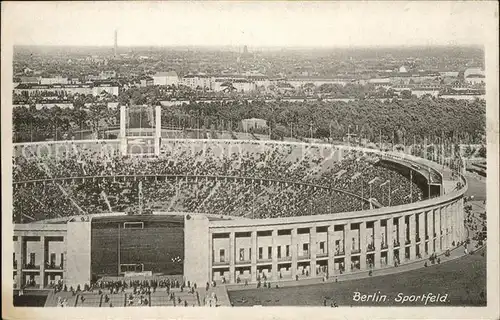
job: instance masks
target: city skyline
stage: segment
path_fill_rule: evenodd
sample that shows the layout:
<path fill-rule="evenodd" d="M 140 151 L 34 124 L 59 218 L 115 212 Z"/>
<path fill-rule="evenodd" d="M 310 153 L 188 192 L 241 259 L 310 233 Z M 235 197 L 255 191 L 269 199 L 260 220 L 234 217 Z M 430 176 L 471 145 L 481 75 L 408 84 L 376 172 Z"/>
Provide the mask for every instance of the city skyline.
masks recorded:
<path fill-rule="evenodd" d="M 235 3 L 118 3 L 48 3 L 8 4 L 10 15 L 5 15 L 4 23 L 16 37 L 13 42 L 17 45 L 102 46 L 112 46 L 115 29 L 120 33 L 119 47 L 138 46 L 193 46 L 256 47 L 363 47 L 423 46 L 458 46 L 483 45 L 487 29 L 482 21 L 490 9 L 488 5 L 478 6 L 472 3 L 427 2 L 421 3 L 390 2 L 378 3 L 287 3 L 277 2 L 264 5 L 255 2 Z M 119 15 L 113 13 L 119 7 Z"/>

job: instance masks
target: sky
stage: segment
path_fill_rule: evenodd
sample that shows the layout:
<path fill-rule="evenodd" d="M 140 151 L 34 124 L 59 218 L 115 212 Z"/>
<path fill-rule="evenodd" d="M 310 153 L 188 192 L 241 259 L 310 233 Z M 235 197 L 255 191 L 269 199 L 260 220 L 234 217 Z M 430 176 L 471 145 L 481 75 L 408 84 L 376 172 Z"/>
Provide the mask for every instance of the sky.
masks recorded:
<path fill-rule="evenodd" d="M 118 30 L 118 44 L 124 46 L 174 46 L 178 45 L 225 46 L 274 47 L 278 46 L 329 47 L 422 45 L 481 45 L 487 29 L 483 23 L 486 14 L 492 14 L 492 3 L 464 2 L 361 2 L 220 2 L 172 2 L 168 3 L 150 2 L 75 2 L 11 2 L 2 4 L 2 28 L 6 27 L 7 33 L 13 36 L 13 43 L 17 45 L 80 45 L 113 46 L 114 29 Z"/>

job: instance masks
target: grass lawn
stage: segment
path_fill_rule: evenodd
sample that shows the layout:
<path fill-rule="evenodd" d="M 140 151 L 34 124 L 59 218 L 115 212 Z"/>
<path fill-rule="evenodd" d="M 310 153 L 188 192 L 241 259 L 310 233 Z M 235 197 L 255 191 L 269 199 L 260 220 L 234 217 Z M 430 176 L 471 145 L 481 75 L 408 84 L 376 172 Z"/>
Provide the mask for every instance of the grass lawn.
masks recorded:
<path fill-rule="evenodd" d="M 263 288 L 228 292 L 230 299 L 234 306 L 250 306 L 254 305 L 273 306 L 323 306 L 325 297 L 328 307 L 333 300 L 340 306 L 423 306 L 424 302 L 406 302 L 402 304 L 394 301 L 400 292 L 406 295 L 421 295 L 426 293 L 441 294 L 448 294 L 447 301 L 442 303 L 436 302 L 429 302 L 426 306 L 486 306 L 486 256 L 482 257 L 479 252 L 472 255 L 438 265 L 398 274 L 350 281 L 303 286 L 266 289 Z M 388 299 L 384 302 L 353 301 L 354 291 L 363 294 L 374 294 L 380 291 L 379 295 L 386 294 Z M 484 297 L 479 296 L 483 290 Z"/>
<path fill-rule="evenodd" d="M 464 194 L 467 196 L 474 196 L 474 200 L 481 200 L 481 201 L 486 199 L 486 185 L 485 181 L 481 181 L 467 176 L 468 185 L 468 189 L 466 193 Z"/>

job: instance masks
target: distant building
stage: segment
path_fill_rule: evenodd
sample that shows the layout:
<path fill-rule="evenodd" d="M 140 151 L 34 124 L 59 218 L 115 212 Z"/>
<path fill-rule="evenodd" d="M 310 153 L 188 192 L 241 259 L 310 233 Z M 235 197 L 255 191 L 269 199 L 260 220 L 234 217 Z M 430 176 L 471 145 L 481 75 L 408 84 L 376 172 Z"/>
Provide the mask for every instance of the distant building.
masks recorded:
<path fill-rule="evenodd" d="M 40 80 L 40 84 L 44 85 L 59 84 L 68 84 L 68 78 L 66 77 L 57 76 L 55 77 L 45 78 L 41 78 Z"/>
<path fill-rule="evenodd" d="M 166 72 L 158 72 L 154 75 L 152 76 L 154 84 L 155 85 L 160 85 L 164 86 L 173 85 L 177 86 L 179 83 L 179 79 L 178 74 L 174 71 L 170 71 Z"/>
<path fill-rule="evenodd" d="M 411 89 L 411 94 L 417 96 L 417 97 L 421 97 L 425 95 L 430 95 L 434 97 L 436 97 L 438 96 L 440 92 L 440 88 L 438 87 L 416 87 Z"/>
<path fill-rule="evenodd" d="M 444 72 L 439 72 L 440 75 L 444 77 L 458 77 L 459 73 L 458 71 L 442 71 Z"/>
<path fill-rule="evenodd" d="M 248 54 L 248 48 L 246 44 L 243 49 L 243 54 L 246 55 Z"/>
<path fill-rule="evenodd" d="M 104 92 L 114 96 L 118 96 L 119 94 L 119 87 L 118 83 L 111 81 L 97 81 L 93 83 L 92 91 L 92 95 L 97 96 L 101 95 Z"/>
<path fill-rule="evenodd" d="M 464 71 L 464 79 L 466 83 L 473 84 L 484 84 L 485 82 L 485 71 L 479 68 L 469 68 Z"/>
<path fill-rule="evenodd" d="M 14 93 L 28 96 L 46 94 L 50 93 L 56 96 L 72 95 L 79 94 L 99 96 L 103 92 L 118 96 L 119 92 L 119 86 L 117 83 L 108 81 L 106 82 L 103 81 L 99 82 L 97 81 L 92 83 L 78 84 L 52 84 L 48 85 L 40 84 L 25 84 L 21 83 L 14 88 Z"/>
<path fill-rule="evenodd" d="M 472 74 L 472 75 L 467 76 L 465 79 L 466 82 L 470 84 L 484 84 L 485 82 L 485 76 L 483 75 Z"/>
<path fill-rule="evenodd" d="M 184 76 L 180 82 L 180 83 L 193 89 L 212 89 L 212 82 L 213 80 L 211 76 L 203 74 L 198 74 L 196 75 L 188 75 Z"/>
<path fill-rule="evenodd" d="M 267 128 L 267 122 L 266 120 L 254 118 L 249 118 L 251 119 L 243 119 L 241 122 L 243 131 L 249 131 L 250 129 Z"/>
<path fill-rule="evenodd" d="M 389 87 L 391 83 L 391 78 L 373 78 L 368 80 L 368 83 L 373 84 L 377 87 Z"/>
<path fill-rule="evenodd" d="M 299 76 L 301 77 L 294 77 L 287 80 L 288 83 L 293 87 L 297 88 L 309 83 L 313 84 L 313 85 L 318 87 L 324 84 L 334 84 L 344 86 L 354 81 L 354 79 L 342 78 L 333 78 L 317 77 L 313 77 L 309 76 L 305 77 Z"/>
<path fill-rule="evenodd" d="M 145 87 L 154 85 L 154 81 L 152 77 L 148 76 L 144 76 L 139 79 L 140 83 L 139 86 L 141 87 Z"/>
<path fill-rule="evenodd" d="M 107 71 L 103 71 L 99 74 L 99 78 L 102 80 L 110 79 L 115 78 L 116 78 L 117 75 L 116 72 L 117 71 L 111 70 Z"/>
<path fill-rule="evenodd" d="M 42 78 L 38 77 L 22 76 L 19 78 L 19 82 L 22 83 L 40 84 L 40 79 Z"/>
<path fill-rule="evenodd" d="M 480 75 L 485 76 L 485 71 L 480 68 L 469 68 L 464 71 L 464 79 L 465 79 L 471 75 Z"/>
<path fill-rule="evenodd" d="M 405 66 L 401 66 L 399 69 L 399 73 L 407 73 L 408 72 L 406 67 Z"/>

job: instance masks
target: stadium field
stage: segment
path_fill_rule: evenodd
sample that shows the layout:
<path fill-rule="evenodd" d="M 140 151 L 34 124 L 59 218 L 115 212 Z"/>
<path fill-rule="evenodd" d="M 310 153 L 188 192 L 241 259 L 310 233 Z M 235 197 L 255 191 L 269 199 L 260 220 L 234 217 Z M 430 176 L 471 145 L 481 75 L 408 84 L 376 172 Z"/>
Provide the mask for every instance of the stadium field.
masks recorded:
<path fill-rule="evenodd" d="M 292 287 L 275 288 L 267 289 L 262 288 L 256 289 L 233 291 L 228 292 L 231 301 L 234 306 L 250 306 L 254 305 L 273 306 L 322 306 L 326 303 L 328 307 L 333 302 L 340 306 L 422 306 L 424 302 L 406 302 L 402 304 L 395 301 L 400 293 L 407 295 L 420 295 L 429 293 L 443 295 L 448 293 L 447 301 L 442 303 L 428 303 L 427 306 L 486 306 L 486 257 L 477 252 L 473 255 L 466 256 L 446 263 L 403 273 L 364 279 L 341 282 Z M 356 291 L 366 295 L 378 293 L 387 295 L 386 302 L 360 301 L 353 301 L 353 295 Z"/>

